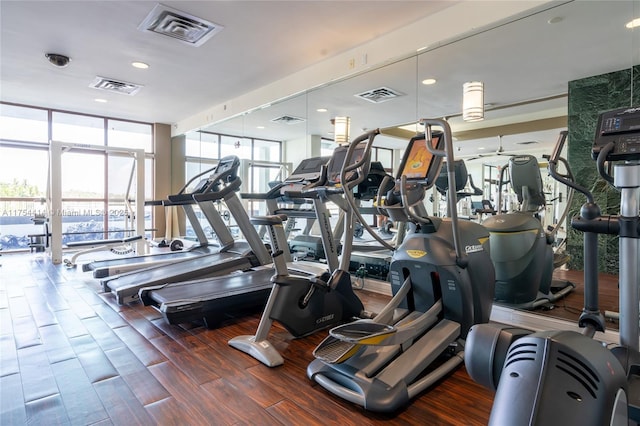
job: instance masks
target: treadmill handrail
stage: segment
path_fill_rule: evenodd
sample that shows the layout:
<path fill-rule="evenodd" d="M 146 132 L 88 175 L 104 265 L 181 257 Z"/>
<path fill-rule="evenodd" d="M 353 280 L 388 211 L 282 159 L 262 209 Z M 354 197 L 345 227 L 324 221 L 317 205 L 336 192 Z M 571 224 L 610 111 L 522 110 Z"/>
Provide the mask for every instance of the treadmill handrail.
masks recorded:
<path fill-rule="evenodd" d="M 193 198 L 196 202 L 209 201 L 221 200 L 231 193 L 236 191 L 240 189 L 241 184 L 241 180 L 237 175 L 231 181 L 220 190 L 216 191 L 208 191 L 201 193 L 193 194 Z M 215 185 L 211 185 L 210 188 L 215 188 Z"/>

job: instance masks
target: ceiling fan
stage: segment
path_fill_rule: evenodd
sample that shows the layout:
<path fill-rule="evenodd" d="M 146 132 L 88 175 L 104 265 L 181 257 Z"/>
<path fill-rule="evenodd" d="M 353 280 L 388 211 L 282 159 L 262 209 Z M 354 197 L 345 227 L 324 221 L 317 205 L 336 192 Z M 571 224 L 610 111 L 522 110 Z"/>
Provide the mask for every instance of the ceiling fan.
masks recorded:
<path fill-rule="evenodd" d="M 486 157 L 490 157 L 502 155 L 511 155 L 506 153 L 505 154 L 504 148 L 502 142 L 502 135 L 498 135 L 499 146 L 498 147 L 494 153 L 480 154 L 479 154 L 468 159 L 467 160 L 467 161 L 471 161 L 482 158 Z"/>

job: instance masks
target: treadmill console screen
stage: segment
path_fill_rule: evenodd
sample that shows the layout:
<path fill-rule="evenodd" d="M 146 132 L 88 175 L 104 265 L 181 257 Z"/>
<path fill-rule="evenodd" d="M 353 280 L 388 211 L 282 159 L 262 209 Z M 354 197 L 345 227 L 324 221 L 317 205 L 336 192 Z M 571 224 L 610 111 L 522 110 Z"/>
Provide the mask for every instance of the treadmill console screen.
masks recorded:
<path fill-rule="evenodd" d="M 348 146 L 340 146 L 335 149 L 327 168 L 327 180 L 328 184 L 340 184 L 340 175 L 343 168 Z M 366 148 L 366 142 L 361 142 L 355 149 L 353 153 L 352 160 L 349 165 L 351 165 L 361 160 Z M 346 178 L 348 183 L 357 177 L 357 173 L 354 171 L 347 173 Z"/>
<path fill-rule="evenodd" d="M 215 174 L 218 175 L 234 168 L 238 168 L 240 163 L 239 158 L 233 154 L 232 156 L 228 156 L 221 158 L 215 170 Z M 235 178 L 235 173 L 234 176 Z"/>
<path fill-rule="evenodd" d="M 412 138 L 403 158 L 398 178 L 404 175 L 409 180 L 417 180 L 426 181 L 430 187 L 439 174 L 442 159 L 431 154 L 427 148 L 424 134 Z M 442 149 L 443 140 L 442 133 L 432 133 L 432 147 L 436 149 Z"/>
<path fill-rule="evenodd" d="M 293 180 L 297 181 L 302 180 L 308 180 L 317 179 L 320 177 L 320 173 L 322 166 L 327 164 L 331 157 L 326 156 L 322 157 L 316 157 L 305 159 L 301 162 L 287 179 L 288 180 Z"/>
<path fill-rule="evenodd" d="M 610 143 L 614 144 L 613 148 L 607 156 L 606 160 L 610 161 L 625 160 L 636 160 L 640 159 L 640 107 L 633 107 L 631 108 L 623 108 L 605 112 L 600 114 L 597 125 L 596 133 L 592 149 L 592 158 L 597 159 L 598 155 L 603 148 Z"/>

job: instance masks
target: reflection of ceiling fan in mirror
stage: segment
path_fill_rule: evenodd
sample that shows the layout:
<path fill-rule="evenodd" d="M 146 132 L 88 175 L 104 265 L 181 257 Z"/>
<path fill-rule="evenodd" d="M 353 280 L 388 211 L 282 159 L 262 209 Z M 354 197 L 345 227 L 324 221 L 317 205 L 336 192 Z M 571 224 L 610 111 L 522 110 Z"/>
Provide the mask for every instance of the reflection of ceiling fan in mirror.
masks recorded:
<path fill-rule="evenodd" d="M 498 135 L 498 140 L 499 144 L 498 147 L 494 153 L 483 154 L 479 154 L 468 159 L 467 161 L 471 161 L 482 158 L 503 155 L 511 155 L 506 153 L 505 154 L 504 148 L 502 142 L 502 135 Z"/>

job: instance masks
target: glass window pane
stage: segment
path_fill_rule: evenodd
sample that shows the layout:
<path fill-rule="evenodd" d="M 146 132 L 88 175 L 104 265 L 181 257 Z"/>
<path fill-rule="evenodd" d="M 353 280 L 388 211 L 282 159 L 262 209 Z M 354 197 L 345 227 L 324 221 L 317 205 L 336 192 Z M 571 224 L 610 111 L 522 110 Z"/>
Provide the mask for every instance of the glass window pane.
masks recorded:
<path fill-rule="evenodd" d="M 129 236 L 134 235 L 133 231 L 135 227 L 135 214 L 137 210 L 137 202 L 144 203 L 144 199 L 137 200 L 138 193 L 136 185 L 137 172 L 134 166 L 135 162 L 134 158 L 112 155 L 108 156 L 108 187 L 109 191 L 108 200 L 109 204 L 108 209 L 108 220 L 109 238 L 121 238 L 121 236 Z M 145 180 L 145 192 L 150 184 L 147 178 Z M 121 233 L 114 234 L 113 231 L 126 231 L 126 235 Z M 145 225 L 145 227 L 150 228 L 150 218 L 145 218 L 145 222 L 149 222 L 149 226 Z M 125 197 L 129 185 L 130 187 L 128 197 Z M 133 170 L 133 175 L 130 185 L 129 181 L 132 175 Z M 128 203 L 124 202 L 128 199 Z"/>
<path fill-rule="evenodd" d="M 129 191 L 127 199 L 136 199 L 136 179 L 135 160 L 131 157 L 125 157 L 110 155 L 108 157 L 108 198 L 109 202 L 117 202 L 124 203 L 126 191 Z"/>
<path fill-rule="evenodd" d="M 153 152 L 152 130 L 152 126 L 149 124 L 136 123 L 116 120 L 108 120 L 108 146 L 117 147 L 122 147 L 134 149 L 142 149 L 149 153 Z"/>
<path fill-rule="evenodd" d="M 321 143 L 321 156 L 330 156 L 332 155 L 334 150 L 337 145 L 330 141 L 323 140 Z"/>
<path fill-rule="evenodd" d="M 153 200 L 154 198 L 154 158 L 146 158 L 145 161 L 145 200 Z"/>
<path fill-rule="evenodd" d="M 4 104 L 0 104 L 0 139 L 17 140 L 24 141 L 48 143 L 48 114 L 47 110 L 24 107 Z"/>
<path fill-rule="evenodd" d="M 269 191 L 270 187 L 269 183 L 275 181 L 279 176 L 280 167 L 268 167 L 252 166 L 250 169 L 251 189 L 251 192 L 257 194 L 263 194 Z"/>
<path fill-rule="evenodd" d="M 63 198 L 104 198 L 104 154 L 96 154 L 73 152 L 68 152 L 62 155 L 62 194 Z"/>
<path fill-rule="evenodd" d="M 277 162 L 281 161 L 280 154 L 280 142 L 258 140 L 254 140 L 253 157 L 254 160 L 269 161 Z"/>
<path fill-rule="evenodd" d="M 191 178 L 212 168 L 215 167 L 216 162 L 211 161 L 207 162 L 203 162 L 187 161 L 185 165 L 185 182 L 188 182 Z M 208 176 L 203 176 L 204 179 Z M 194 185 L 198 182 L 194 182 L 193 185 Z"/>
<path fill-rule="evenodd" d="M 33 219 L 35 215 L 45 216 L 47 211 L 47 205 L 43 202 L 31 198 L 20 201 L 8 200 L 0 201 L 0 250 L 25 250 L 29 248 L 29 243 L 38 244 L 38 246 L 32 246 L 33 250 L 44 251 L 44 222 L 40 221 L 36 223 Z M 31 238 L 27 236 L 36 234 L 40 236 Z"/>
<path fill-rule="evenodd" d="M 190 132 L 186 134 L 185 147 L 185 156 L 190 157 L 216 159 L 218 158 L 218 139 L 220 135 L 202 132 Z"/>
<path fill-rule="evenodd" d="M 393 166 L 393 151 L 388 149 L 377 148 L 376 156 L 373 158 L 377 158 L 377 162 L 378 160 L 386 170 L 392 170 Z"/>
<path fill-rule="evenodd" d="M 105 141 L 104 126 L 104 118 L 86 116 L 59 112 L 54 111 L 52 121 L 52 140 L 93 145 L 104 145 Z"/>
<path fill-rule="evenodd" d="M 62 201 L 62 230 L 63 234 L 62 239 L 63 244 L 70 242 L 88 241 L 105 239 L 104 232 L 105 228 L 104 223 L 105 217 L 104 213 L 105 209 L 105 203 L 97 201 Z"/>
<path fill-rule="evenodd" d="M 200 157 L 200 144 L 201 132 L 190 131 L 185 134 L 185 155 L 188 157 Z"/>
<path fill-rule="evenodd" d="M 222 135 L 221 138 L 220 154 L 221 158 L 230 155 L 235 155 L 242 159 L 251 159 L 251 140 L 246 138 L 230 136 L 226 136 Z"/>
<path fill-rule="evenodd" d="M 48 150 L 24 149 L 12 147 L 6 147 L 0 146 L 0 197 L 25 197 L 30 198 L 46 196 L 46 192 L 48 169 Z"/>

